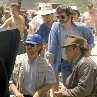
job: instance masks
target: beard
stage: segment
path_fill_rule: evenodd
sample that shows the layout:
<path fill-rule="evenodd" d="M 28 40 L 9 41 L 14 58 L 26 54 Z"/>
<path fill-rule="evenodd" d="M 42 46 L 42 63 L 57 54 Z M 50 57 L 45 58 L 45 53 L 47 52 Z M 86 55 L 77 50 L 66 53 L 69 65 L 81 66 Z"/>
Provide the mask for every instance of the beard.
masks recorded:
<path fill-rule="evenodd" d="M 59 20 L 60 24 L 64 25 L 65 24 L 66 24 L 68 20 L 62 19 L 63 20 Z"/>

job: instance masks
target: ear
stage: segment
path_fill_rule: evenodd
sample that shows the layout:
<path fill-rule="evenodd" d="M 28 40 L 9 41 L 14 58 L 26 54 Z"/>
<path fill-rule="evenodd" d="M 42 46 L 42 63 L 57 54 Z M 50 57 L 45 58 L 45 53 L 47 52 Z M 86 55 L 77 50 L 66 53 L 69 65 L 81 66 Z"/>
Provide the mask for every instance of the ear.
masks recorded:
<path fill-rule="evenodd" d="M 38 46 L 38 51 L 42 49 L 42 46 Z"/>
<path fill-rule="evenodd" d="M 69 15 L 69 18 L 73 18 L 73 15 Z"/>

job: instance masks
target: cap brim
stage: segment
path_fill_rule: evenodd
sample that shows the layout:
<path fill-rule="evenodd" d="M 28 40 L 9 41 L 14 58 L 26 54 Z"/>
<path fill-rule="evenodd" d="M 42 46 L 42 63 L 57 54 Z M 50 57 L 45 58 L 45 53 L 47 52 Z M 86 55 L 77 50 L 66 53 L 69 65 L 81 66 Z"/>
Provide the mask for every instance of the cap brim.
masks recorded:
<path fill-rule="evenodd" d="M 26 41 L 25 42 L 25 43 L 36 44 L 38 44 L 36 42 Z"/>
<path fill-rule="evenodd" d="M 66 45 L 60 47 L 62 48 L 65 48 L 69 46 L 72 46 L 74 44 L 70 45 Z"/>
<path fill-rule="evenodd" d="M 34 13 L 36 14 L 43 15 L 55 13 L 55 10 L 40 10 L 36 12 Z"/>
<path fill-rule="evenodd" d="M 67 45 L 61 46 L 61 48 L 66 48 L 66 47 L 74 45 L 75 44 L 71 44 Z M 79 46 L 77 46 L 86 51 L 90 49 L 88 48 L 83 48 Z"/>

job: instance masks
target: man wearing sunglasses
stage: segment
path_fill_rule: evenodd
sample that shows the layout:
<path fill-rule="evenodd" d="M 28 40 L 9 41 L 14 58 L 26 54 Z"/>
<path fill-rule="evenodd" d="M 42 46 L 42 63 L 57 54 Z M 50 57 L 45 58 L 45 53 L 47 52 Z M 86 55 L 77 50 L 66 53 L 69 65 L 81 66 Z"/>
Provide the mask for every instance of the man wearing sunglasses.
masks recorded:
<path fill-rule="evenodd" d="M 28 34 L 26 41 L 25 40 L 26 46 L 26 50 L 27 54 L 22 55 L 22 62 L 19 62 L 17 67 L 17 63 L 14 68 L 14 69 L 10 83 L 10 87 L 11 91 L 15 94 L 16 97 L 47 97 L 47 91 L 49 91 L 52 87 L 54 83 L 56 83 L 54 71 L 51 66 L 52 65 L 47 64 L 47 61 L 43 58 L 40 56 L 39 55 L 41 51 L 42 47 L 42 39 L 40 35 L 36 34 Z"/>
<path fill-rule="evenodd" d="M 57 78 L 59 73 L 59 72 L 63 72 L 62 73 L 63 84 L 65 85 L 67 77 L 71 74 L 72 70 L 71 71 L 71 66 L 67 59 L 66 54 L 64 52 L 63 48 L 60 48 L 60 46 L 68 42 L 67 41 L 68 36 L 72 35 L 79 36 L 80 36 L 86 39 L 88 43 L 88 46 L 89 50 L 86 54 L 86 56 L 89 56 L 90 54 L 91 49 L 95 46 L 94 43 L 94 39 L 93 35 L 90 30 L 83 25 L 81 24 L 83 23 L 74 23 L 72 19 L 73 19 L 73 11 L 71 7 L 66 7 L 62 5 L 58 7 L 57 7 L 56 11 L 57 13 L 57 17 L 59 22 L 57 22 L 53 23 L 49 36 L 48 43 L 48 50 L 46 54 L 47 57 L 49 61 L 53 66 L 56 73 Z"/>

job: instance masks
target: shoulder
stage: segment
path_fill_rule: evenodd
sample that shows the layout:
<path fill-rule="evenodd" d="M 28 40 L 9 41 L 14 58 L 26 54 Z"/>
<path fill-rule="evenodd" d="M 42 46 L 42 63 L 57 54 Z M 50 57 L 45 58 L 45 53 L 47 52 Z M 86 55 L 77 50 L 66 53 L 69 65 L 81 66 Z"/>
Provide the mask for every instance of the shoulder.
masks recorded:
<path fill-rule="evenodd" d="M 24 20 L 25 22 L 25 20 L 24 16 L 21 16 L 20 14 L 20 16 L 23 22 Z"/>
<path fill-rule="evenodd" d="M 14 19 L 11 17 L 9 18 L 4 22 L 10 22 Z"/>
<path fill-rule="evenodd" d="M 42 56 L 38 56 L 37 59 L 39 64 L 43 65 L 47 65 L 47 63 L 46 59 L 41 57 Z"/>
<path fill-rule="evenodd" d="M 54 21 L 53 26 L 59 26 L 60 23 L 59 22 L 55 22 Z"/>
<path fill-rule="evenodd" d="M 57 31 L 58 32 L 59 27 L 60 23 L 58 22 L 54 22 L 51 28 L 51 30 L 52 32 L 50 33 L 55 33 Z"/>
<path fill-rule="evenodd" d="M 85 68 L 89 67 L 90 68 L 96 67 L 97 69 L 97 66 L 95 62 L 89 57 L 84 57 L 79 61 L 78 65 L 79 63 L 79 68 L 84 67 Z"/>
<path fill-rule="evenodd" d="M 47 27 L 45 23 L 40 24 L 40 27 L 38 28 L 42 28 Z"/>
<path fill-rule="evenodd" d="M 85 12 L 81 15 L 84 16 L 88 14 L 87 10 L 86 12 Z"/>
<path fill-rule="evenodd" d="M 27 54 L 21 54 L 19 55 L 18 56 L 17 54 L 16 59 L 15 63 L 18 64 L 22 62 L 26 57 L 27 59 Z"/>
<path fill-rule="evenodd" d="M 81 30 L 85 29 L 89 30 L 88 29 L 85 24 L 80 22 L 78 22 L 74 23 L 74 24 L 77 28 Z"/>

